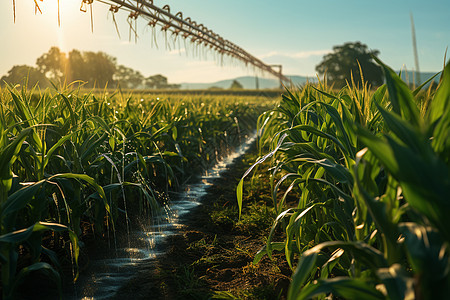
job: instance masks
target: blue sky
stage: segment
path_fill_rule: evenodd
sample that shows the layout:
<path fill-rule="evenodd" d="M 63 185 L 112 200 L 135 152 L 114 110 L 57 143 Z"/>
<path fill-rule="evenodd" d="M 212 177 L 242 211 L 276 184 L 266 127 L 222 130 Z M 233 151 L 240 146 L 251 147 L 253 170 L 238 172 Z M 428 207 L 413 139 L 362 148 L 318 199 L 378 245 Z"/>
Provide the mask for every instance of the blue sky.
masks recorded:
<path fill-rule="evenodd" d="M 443 67 L 445 50 L 450 44 L 450 0 L 417 1 L 383 0 L 373 2 L 357 0 L 320 0 L 316 1 L 292 0 L 280 1 L 256 0 L 232 0 L 224 1 L 202 0 L 154 0 L 155 4 L 161 7 L 169 3 L 172 12 L 182 11 L 184 16 L 203 24 L 265 62 L 271 64 L 283 64 L 284 74 L 315 76 L 315 67 L 332 47 L 350 41 L 359 41 L 380 52 L 380 58 L 396 70 L 405 66 L 409 70 L 414 68 L 410 21 L 410 12 L 414 16 L 421 71 L 436 72 Z M 16 0 L 16 23 L 13 22 L 12 0 L 2 0 L 0 4 L 0 77 L 15 65 L 25 64 L 34 65 L 37 57 L 48 51 L 51 46 L 58 46 L 64 51 L 75 49 L 86 51 L 103 51 L 117 58 L 118 63 L 137 69 L 145 76 L 160 74 L 167 76 L 170 82 L 208 82 L 246 75 L 255 75 L 254 70 L 237 63 L 227 61 L 222 65 L 212 52 L 197 54 L 182 42 L 174 46 L 170 41 L 167 48 L 163 34 L 156 33 L 158 48 L 152 41 L 151 30 L 142 22 L 138 23 L 139 41 L 129 40 L 129 28 L 126 20 L 127 14 L 116 15 L 121 35 L 119 39 L 106 5 L 94 1 L 94 33 L 90 27 L 90 14 L 78 11 L 82 0 L 61 0 L 61 27 L 57 25 L 56 0 L 38 1 L 44 14 L 34 14 L 34 0 Z"/>

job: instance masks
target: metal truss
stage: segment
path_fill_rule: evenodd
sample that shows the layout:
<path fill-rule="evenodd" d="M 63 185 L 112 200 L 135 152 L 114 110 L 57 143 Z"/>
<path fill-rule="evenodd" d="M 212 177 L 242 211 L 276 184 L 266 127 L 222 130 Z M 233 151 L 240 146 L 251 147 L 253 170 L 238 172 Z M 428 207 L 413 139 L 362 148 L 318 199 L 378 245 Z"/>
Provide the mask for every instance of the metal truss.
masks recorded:
<path fill-rule="evenodd" d="M 132 27 L 131 21 L 139 18 L 143 18 L 149 26 L 154 27 L 159 26 L 161 31 L 165 32 L 169 32 L 177 38 L 180 37 L 197 45 L 212 49 L 221 55 L 225 55 L 236 59 L 242 62 L 246 65 L 250 65 L 264 72 L 271 74 L 281 80 L 279 81 L 287 83 L 291 81 L 281 73 L 281 67 L 278 71 L 273 68 L 273 65 L 268 65 L 263 62 L 232 42 L 223 38 L 202 24 L 200 24 L 188 17 L 184 18 L 182 12 L 172 13 L 168 4 L 161 8 L 153 4 L 153 0 L 95 0 L 95 1 L 110 5 L 110 11 L 113 15 L 121 10 L 129 12 L 128 21 Z M 81 10 L 86 11 L 88 5 L 92 5 L 93 0 L 82 0 Z"/>

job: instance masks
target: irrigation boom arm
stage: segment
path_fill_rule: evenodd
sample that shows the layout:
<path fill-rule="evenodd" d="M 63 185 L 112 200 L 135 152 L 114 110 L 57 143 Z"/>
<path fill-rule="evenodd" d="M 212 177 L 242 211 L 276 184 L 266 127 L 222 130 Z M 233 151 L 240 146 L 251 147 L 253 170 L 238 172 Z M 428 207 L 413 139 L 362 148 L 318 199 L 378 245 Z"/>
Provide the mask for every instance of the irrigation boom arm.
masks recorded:
<path fill-rule="evenodd" d="M 189 17 L 183 18 L 181 11 L 175 14 L 171 13 L 169 5 L 166 5 L 162 8 L 155 6 L 152 0 L 96 0 L 99 2 L 110 5 L 110 10 L 113 14 L 119 11 L 119 9 L 130 11 L 129 19 L 136 19 L 140 16 L 148 21 L 148 25 L 154 27 L 157 25 L 161 26 L 161 30 L 166 32 L 169 31 L 177 37 L 180 36 L 185 39 L 189 38 L 192 43 L 196 43 L 212 49 L 223 55 L 228 55 L 243 62 L 247 65 L 249 64 L 263 71 L 271 74 L 280 79 L 280 81 L 289 82 L 289 79 L 274 69 L 257 58 L 253 56 L 240 47 L 218 35 L 203 25 L 191 20 Z M 92 4 L 93 0 L 81 0 L 85 4 Z"/>

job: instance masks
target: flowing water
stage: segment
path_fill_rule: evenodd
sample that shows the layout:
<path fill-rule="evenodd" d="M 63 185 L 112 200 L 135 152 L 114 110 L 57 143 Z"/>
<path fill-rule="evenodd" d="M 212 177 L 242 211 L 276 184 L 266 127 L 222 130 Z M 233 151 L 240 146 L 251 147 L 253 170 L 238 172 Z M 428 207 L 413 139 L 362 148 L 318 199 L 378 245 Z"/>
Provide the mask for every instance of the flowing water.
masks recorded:
<path fill-rule="evenodd" d="M 164 207 L 164 213 L 157 217 L 153 225 L 144 226 L 142 230 L 130 232 L 125 242 L 116 244 L 120 245 L 124 243 L 125 247 L 120 247 L 111 253 L 107 254 L 105 258 L 95 260 L 90 263 L 92 271 L 88 275 L 82 278 L 75 288 L 72 297 L 74 299 L 109 299 L 117 292 L 119 288 L 135 275 L 138 270 L 140 265 L 144 263 L 147 265 L 165 250 L 160 247 L 162 243 L 168 236 L 176 234 L 178 229 L 182 226 L 181 221 L 181 217 L 186 214 L 193 208 L 199 205 L 201 199 L 206 193 L 208 186 L 212 185 L 213 181 L 221 176 L 221 173 L 227 169 L 234 159 L 244 154 L 255 140 L 256 135 L 250 138 L 231 154 L 204 173 L 199 182 L 185 185 L 184 190 L 176 195 L 169 205 Z"/>

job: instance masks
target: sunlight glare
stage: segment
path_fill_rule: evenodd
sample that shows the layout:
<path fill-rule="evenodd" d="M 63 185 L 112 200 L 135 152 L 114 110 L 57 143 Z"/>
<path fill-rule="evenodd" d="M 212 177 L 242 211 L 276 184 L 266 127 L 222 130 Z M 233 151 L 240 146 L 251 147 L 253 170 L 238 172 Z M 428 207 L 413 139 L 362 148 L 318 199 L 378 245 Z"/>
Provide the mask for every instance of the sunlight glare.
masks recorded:
<path fill-rule="evenodd" d="M 64 17 L 69 17 L 69 16 L 80 12 L 80 5 L 81 1 L 71 0 L 40 0 L 36 2 L 41 10 L 43 15 L 56 16 L 59 14 L 62 23 L 64 21 Z"/>
<path fill-rule="evenodd" d="M 65 24 L 70 23 L 75 19 L 80 12 L 80 8 L 79 6 L 81 1 L 71 0 L 40 0 L 36 1 L 44 17 L 54 24 L 54 22 L 58 24 L 54 27 L 57 37 L 57 45 L 62 51 L 66 50 L 65 35 L 66 30 L 64 30 Z"/>

